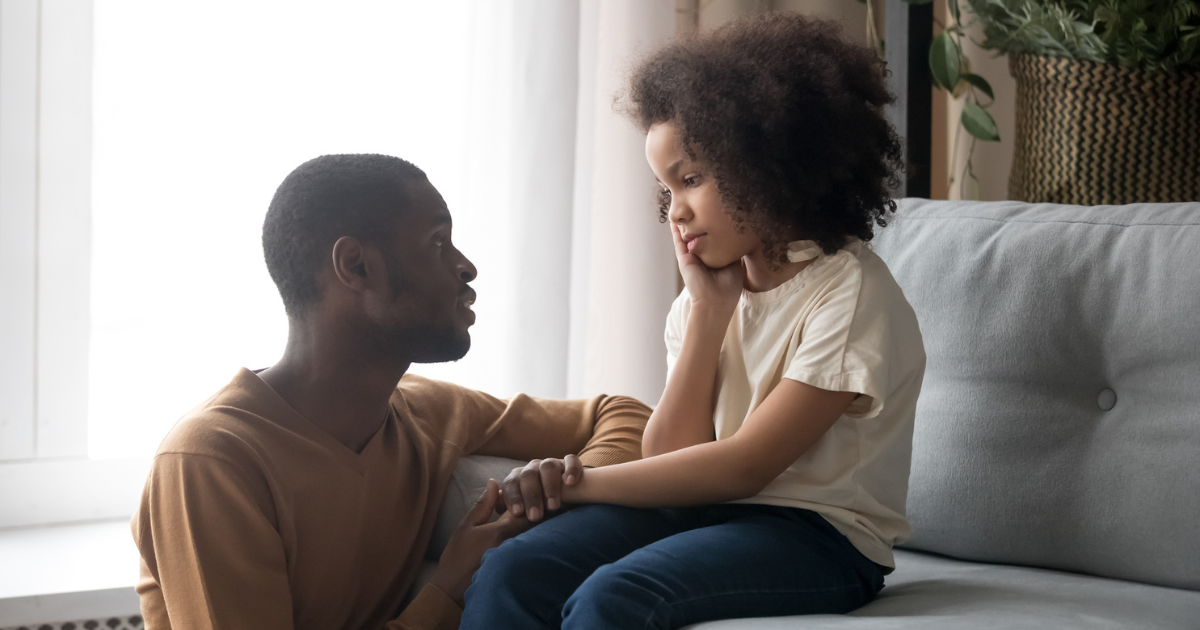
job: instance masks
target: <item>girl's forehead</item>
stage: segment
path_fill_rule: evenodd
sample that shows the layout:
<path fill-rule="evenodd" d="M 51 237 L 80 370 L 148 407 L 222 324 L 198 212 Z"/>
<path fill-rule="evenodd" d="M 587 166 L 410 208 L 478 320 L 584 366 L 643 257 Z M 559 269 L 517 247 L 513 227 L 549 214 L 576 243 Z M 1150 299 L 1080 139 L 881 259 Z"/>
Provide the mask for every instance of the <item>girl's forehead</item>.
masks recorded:
<path fill-rule="evenodd" d="M 656 158 L 666 161 L 673 165 L 677 162 L 684 164 L 692 162 L 684 148 L 681 136 L 673 123 L 666 122 L 652 125 L 647 133 L 646 144 L 647 157 L 652 159 Z"/>

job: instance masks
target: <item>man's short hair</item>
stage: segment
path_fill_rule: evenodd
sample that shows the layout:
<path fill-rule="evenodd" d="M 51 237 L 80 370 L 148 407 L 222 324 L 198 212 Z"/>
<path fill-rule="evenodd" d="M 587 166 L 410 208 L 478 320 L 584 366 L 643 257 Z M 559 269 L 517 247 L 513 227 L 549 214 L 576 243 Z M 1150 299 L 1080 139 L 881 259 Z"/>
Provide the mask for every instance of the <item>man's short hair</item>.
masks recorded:
<path fill-rule="evenodd" d="M 409 184 L 425 179 L 425 173 L 413 164 L 397 157 L 374 154 L 323 155 L 305 162 L 290 173 L 279 186 L 270 204 L 263 226 L 262 242 L 267 268 L 280 293 L 289 318 L 300 318 L 321 298 L 316 278 L 337 239 L 348 235 L 386 250 L 388 243 L 380 241 L 379 236 L 391 233 L 395 221 L 410 202 Z"/>

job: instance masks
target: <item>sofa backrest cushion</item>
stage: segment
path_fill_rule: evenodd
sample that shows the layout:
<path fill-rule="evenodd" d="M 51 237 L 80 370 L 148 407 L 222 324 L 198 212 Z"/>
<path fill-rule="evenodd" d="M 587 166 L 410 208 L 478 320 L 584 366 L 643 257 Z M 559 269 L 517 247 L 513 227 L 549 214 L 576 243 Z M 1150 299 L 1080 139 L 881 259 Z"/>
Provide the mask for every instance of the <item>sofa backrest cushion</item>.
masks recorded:
<path fill-rule="evenodd" d="M 905 200 L 890 226 L 881 230 L 871 245 L 888 265 L 917 313 L 929 361 L 917 411 L 908 508 L 913 534 L 906 547 L 968 560 L 1045 567 L 1200 591 L 1200 203 L 1086 207 L 1005 202 L 982 203 Z"/>

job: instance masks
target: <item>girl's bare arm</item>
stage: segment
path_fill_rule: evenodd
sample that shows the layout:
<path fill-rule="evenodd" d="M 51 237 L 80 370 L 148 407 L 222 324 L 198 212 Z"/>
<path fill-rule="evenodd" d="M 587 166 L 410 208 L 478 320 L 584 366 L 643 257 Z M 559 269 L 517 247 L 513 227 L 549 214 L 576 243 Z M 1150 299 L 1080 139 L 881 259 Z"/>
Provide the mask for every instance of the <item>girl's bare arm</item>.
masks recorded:
<path fill-rule="evenodd" d="M 681 350 L 658 405 L 648 422 L 642 439 L 642 456 L 651 457 L 714 440 L 713 411 L 715 381 L 722 342 L 741 294 L 744 273 L 739 262 L 720 269 L 710 269 L 696 256 L 690 253 L 680 237 L 677 226 L 672 224 L 672 235 L 679 267 L 691 294 L 692 301 Z"/>
<path fill-rule="evenodd" d="M 642 457 L 651 457 L 714 440 L 713 410 L 715 381 L 722 341 L 732 313 L 693 308 L 688 321 L 680 354 L 670 375 L 659 403 L 647 423 L 642 440 Z"/>
<path fill-rule="evenodd" d="M 727 439 L 698 444 L 646 459 L 587 471 L 580 483 L 565 489 L 563 499 L 570 503 L 607 503 L 636 507 L 678 507 L 719 503 L 755 496 L 814 444 L 841 416 L 856 396 L 853 392 L 833 392 L 785 378 L 746 420 L 736 434 Z"/>

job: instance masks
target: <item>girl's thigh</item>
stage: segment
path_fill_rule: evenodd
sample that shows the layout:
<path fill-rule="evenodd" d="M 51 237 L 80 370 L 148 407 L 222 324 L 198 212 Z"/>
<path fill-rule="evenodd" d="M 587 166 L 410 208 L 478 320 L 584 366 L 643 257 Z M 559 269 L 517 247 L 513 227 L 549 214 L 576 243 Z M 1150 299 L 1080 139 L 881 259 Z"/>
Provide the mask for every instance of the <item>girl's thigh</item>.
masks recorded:
<path fill-rule="evenodd" d="M 587 505 L 555 517 L 485 553 L 482 564 L 466 594 L 462 628 L 558 628 L 561 618 L 563 605 L 572 594 L 598 567 L 615 562 L 636 550 L 697 525 L 699 521 L 693 510 L 645 510 L 606 505 Z"/>
<path fill-rule="evenodd" d="M 675 628 L 708 620 L 805 614 L 841 614 L 868 603 L 882 586 L 882 575 L 843 539 L 835 539 L 826 531 L 804 520 L 751 511 L 743 517 L 678 533 L 647 545 L 594 572 L 569 600 L 564 610 L 564 628 Z"/>

